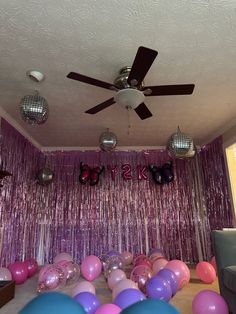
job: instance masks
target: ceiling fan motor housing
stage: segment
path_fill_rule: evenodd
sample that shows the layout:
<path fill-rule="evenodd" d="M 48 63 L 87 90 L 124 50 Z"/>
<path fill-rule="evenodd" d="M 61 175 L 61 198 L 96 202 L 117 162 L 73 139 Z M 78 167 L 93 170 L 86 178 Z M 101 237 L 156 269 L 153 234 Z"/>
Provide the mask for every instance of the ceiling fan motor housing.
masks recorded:
<path fill-rule="evenodd" d="M 119 72 L 119 74 L 114 81 L 114 85 L 119 89 L 122 89 L 134 87 L 129 84 L 128 82 L 128 78 L 131 71 L 131 67 L 129 66 L 125 66 L 127 67 L 123 67 Z M 135 87 L 137 87 L 139 89 L 143 89 L 143 83 L 140 84 L 142 85 L 136 86 Z"/>

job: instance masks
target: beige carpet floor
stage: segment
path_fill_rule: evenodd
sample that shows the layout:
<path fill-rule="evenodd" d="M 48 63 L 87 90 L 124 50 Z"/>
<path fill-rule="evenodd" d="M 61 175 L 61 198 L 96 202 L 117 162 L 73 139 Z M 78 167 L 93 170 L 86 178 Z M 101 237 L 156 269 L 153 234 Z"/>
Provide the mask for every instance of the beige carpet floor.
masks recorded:
<path fill-rule="evenodd" d="M 191 307 L 192 301 L 195 295 L 202 290 L 208 289 L 218 292 L 218 283 L 217 279 L 213 284 L 205 284 L 200 282 L 197 278 L 194 270 L 191 268 L 191 280 L 189 284 L 180 291 L 171 299 L 170 303 L 176 307 L 180 312 L 182 314 L 191 314 L 192 312 Z M 0 309 L 0 314 L 17 314 L 20 309 L 30 300 L 36 296 L 37 278 L 37 274 L 33 278 L 29 279 L 22 285 L 16 286 L 15 298 L 8 303 Z M 97 296 L 102 303 L 107 303 L 111 302 L 111 293 L 103 276 L 102 275 L 94 281 Z M 65 287 L 60 291 L 70 295 L 74 285 Z M 84 278 L 80 277 L 79 281 L 82 281 Z"/>

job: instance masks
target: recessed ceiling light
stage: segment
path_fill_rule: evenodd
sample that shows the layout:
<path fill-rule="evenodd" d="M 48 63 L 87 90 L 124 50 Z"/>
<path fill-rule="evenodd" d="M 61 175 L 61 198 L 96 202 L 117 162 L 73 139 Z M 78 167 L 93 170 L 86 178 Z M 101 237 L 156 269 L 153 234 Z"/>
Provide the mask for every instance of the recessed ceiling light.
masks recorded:
<path fill-rule="evenodd" d="M 32 81 L 37 82 L 41 82 L 43 81 L 45 77 L 44 74 L 39 71 L 35 70 L 28 70 L 26 73 L 26 74 Z"/>

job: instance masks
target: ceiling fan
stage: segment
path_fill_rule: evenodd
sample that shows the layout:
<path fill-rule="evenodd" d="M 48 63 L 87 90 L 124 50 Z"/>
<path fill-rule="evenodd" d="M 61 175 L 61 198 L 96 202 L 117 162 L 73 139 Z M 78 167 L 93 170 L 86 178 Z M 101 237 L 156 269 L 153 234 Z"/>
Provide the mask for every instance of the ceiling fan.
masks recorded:
<path fill-rule="evenodd" d="M 171 85 L 151 86 L 144 86 L 143 80 L 150 68 L 158 53 L 157 51 L 142 46 L 139 47 L 133 63 L 132 67 L 125 67 L 120 70 L 118 75 L 113 84 L 105 82 L 74 72 L 70 72 L 67 76 L 68 78 L 103 88 L 116 91 L 116 95 L 113 97 L 86 111 L 85 113 L 91 114 L 95 114 L 104 109 L 116 103 L 122 105 L 128 109 L 134 109 L 135 111 L 142 120 L 146 119 L 152 116 L 152 114 L 144 103 L 145 96 L 181 95 L 192 94 L 194 89 L 194 84 Z"/>

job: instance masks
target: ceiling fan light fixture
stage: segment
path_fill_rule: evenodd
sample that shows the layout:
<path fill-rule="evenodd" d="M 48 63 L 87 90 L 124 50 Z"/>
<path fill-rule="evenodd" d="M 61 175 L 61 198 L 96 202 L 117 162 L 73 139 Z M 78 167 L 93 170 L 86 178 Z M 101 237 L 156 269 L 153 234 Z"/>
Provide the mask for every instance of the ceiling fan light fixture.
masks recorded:
<path fill-rule="evenodd" d="M 114 98 L 116 102 L 117 103 L 122 106 L 122 107 L 135 109 L 136 108 L 142 103 L 144 102 L 145 96 L 142 92 L 136 89 L 132 88 L 126 88 L 128 89 L 124 89 L 117 92 Z"/>

